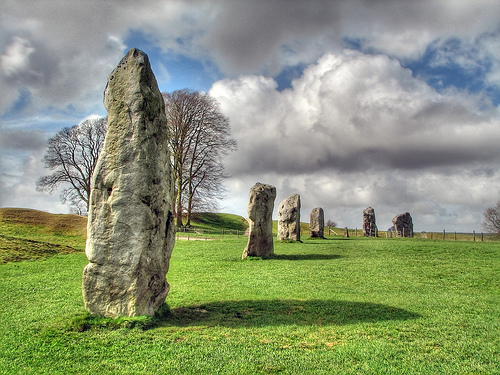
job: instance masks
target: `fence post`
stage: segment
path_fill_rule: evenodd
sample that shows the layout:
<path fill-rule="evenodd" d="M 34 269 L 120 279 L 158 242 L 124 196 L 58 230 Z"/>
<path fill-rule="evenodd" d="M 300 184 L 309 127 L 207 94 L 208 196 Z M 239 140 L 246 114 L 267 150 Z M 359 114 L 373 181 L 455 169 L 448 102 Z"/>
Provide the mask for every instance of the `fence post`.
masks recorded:
<path fill-rule="evenodd" d="M 481 241 L 483 241 L 483 232 L 481 232 Z"/>
<path fill-rule="evenodd" d="M 446 237 L 445 231 L 443 228 L 443 240 L 445 240 L 445 235 Z"/>
<path fill-rule="evenodd" d="M 475 230 L 473 230 L 473 241 L 477 240 L 474 238 L 476 237 L 475 234 Z"/>
<path fill-rule="evenodd" d="M 455 230 L 454 235 L 454 241 L 457 241 L 457 235 Z"/>

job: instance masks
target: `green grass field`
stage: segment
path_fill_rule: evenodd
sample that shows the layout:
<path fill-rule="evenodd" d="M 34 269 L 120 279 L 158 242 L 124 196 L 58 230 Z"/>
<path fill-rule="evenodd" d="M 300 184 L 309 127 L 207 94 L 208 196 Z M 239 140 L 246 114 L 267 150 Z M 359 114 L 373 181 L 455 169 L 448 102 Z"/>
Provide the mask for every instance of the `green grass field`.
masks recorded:
<path fill-rule="evenodd" d="M 71 232 L 50 235 L 50 229 L 26 227 L 35 237 L 22 236 L 22 224 L 0 222 L 2 231 L 7 227 L 10 238 L 31 240 L 74 248 L 77 252 L 0 265 L 0 374 L 367 374 L 500 374 L 500 244 L 496 242 L 441 241 L 416 239 L 355 238 L 329 237 L 323 240 L 312 240 L 303 235 L 303 243 L 275 243 L 275 257 L 271 259 L 240 259 L 247 240 L 244 236 L 228 235 L 209 241 L 176 241 L 167 278 L 172 287 L 165 306 L 156 317 L 111 320 L 89 317 L 84 309 L 81 294 L 81 274 L 87 261 L 83 252 L 84 236 L 75 247 L 70 244 L 78 238 Z"/>

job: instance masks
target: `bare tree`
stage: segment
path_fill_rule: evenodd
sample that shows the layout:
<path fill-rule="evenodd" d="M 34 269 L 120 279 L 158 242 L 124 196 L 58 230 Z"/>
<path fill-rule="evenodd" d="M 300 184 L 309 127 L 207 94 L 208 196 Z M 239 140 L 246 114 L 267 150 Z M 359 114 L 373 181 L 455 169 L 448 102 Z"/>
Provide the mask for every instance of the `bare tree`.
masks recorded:
<path fill-rule="evenodd" d="M 500 234 L 500 201 L 498 201 L 495 206 L 486 209 L 483 215 L 484 220 L 482 224 L 485 230 L 491 233 L 495 233 Z"/>
<path fill-rule="evenodd" d="M 73 213 L 86 214 L 88 210 L 92 174 L 96 165 L 106 134 L 107 118 L 100 119 L 90 119 L 72 127 L 64 128 L 49 139 L 47 151 L 42 160 L 47 168 L 54 172 L 50 175 L 41 177 L 37 182 L 37 190 L 51 193 L 61 184 L 66 186 L 61 195 L 62 203 L 68 203 Z"/>
<path fill-rule="evenodd" d="M 329 220 L 326 222 L 326 226 L 329 227 L 337 227 L 337 223 L 335 221 Z"/>
<path fill-rule="evenodd" d="M 221 113 L 219 104 L 216 100 L 206 93 L 185 89 L 163 94 L 165 105 L 165 109 L 170 136 L 170 148 L 175 181 L 176 199 L 176 223 L 178 227 L 182 226 L 182 215 L 185 210 L 187 217 L 186 225 L 190 225 L 191 214 L 194 208 L 214 206 L 216 199 L 221 198 L 224 189 L 222 185 L 224 167 L 222 163 L 223 156 L 236 149 L 236 141 L 230 138 L 230 129 L 229 120 Z"/>

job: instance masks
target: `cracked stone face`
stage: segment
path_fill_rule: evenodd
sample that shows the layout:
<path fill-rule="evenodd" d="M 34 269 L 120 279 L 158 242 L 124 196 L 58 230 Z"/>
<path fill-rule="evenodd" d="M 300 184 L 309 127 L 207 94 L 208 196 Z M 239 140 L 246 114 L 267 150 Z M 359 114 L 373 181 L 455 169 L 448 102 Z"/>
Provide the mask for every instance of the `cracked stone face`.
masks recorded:
<path fill-rule="evenodd" d="M 274 207 L 274 203 L 276 196 L 276 188 L 271 185 L 257 183 L 250 189 L 249 198 L 249 202 L 247 206 L 249 229 L 249 236 L 248 243 L 243 253 L 242 258 L 249 256 L 259 257 L 272 256 L 274 252 L 272 232 L 272 214 Z"/>
<path fill-rule="evenodd" d="M 323 238 L 324 236 L 324 211 L 321 207 L 317 207 L 312 210 L 310 214 L 310 237 L 317 238 Z"/>
<path fill-rule="evenodd" d="M 397 215 L 398 216 L 394 217 L 392 221 L 395 228 L 396 233 L 397 237 L 413 237 L 413 224 L 411 215 L 407 212 L 405 212 L 405 213 Z"/>
<path fill-rule="evenodd" d="M 284 240 L 300 241 L 300 213 L 301 203 L 299 194 L 293 194 L 281 202 L 278 208 L 278 227 L 277 240 L 281 241 Z"/>
<path fill-rule="evenodd" d="M 377 234 L 377 229 L 374 209 L 371 207 L 367 207 L 363 212 L 363 233 L 365 237 L 375 237 Z"/>
<path fill-rule="evenodd" d="M 104 146 L 95 169 L 92 180 L 87 235 L 86 254 L 89 261 L 83 272 L 82 292 L 85 306 L 91 314 L 109 317 L 126 316 L 153 315 L 164 302 L 169 290 L 169 285 L 166 280 L 170 257 L 175 240 L 172 209 L 173 205 L 173 187 L 169 161 L 168 140 L 164 110 L 164 103 L 146 54 L 133 47 L 109 76 L 103 100 L 108 113 L 108 127 Z"/>

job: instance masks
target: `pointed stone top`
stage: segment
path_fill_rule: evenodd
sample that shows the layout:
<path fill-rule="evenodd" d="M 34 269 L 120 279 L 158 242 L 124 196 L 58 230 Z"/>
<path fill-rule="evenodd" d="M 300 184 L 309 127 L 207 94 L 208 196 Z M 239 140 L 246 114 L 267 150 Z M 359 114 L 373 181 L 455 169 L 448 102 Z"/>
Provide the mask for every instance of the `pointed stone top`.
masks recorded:
<path fill-rule="evenodd" d="M 108 98 L 112 95 L 115 101 L 118 98 L 125 98 L 128 96 L 137 94 L 139 91 L 143 95 L 149 96 L 148 92 L 155 96 L 159 94 L 158 85 L 150 64 L 147 54 L 136 48 L 131 48 L 128 52 L 122 59 L 115 69 L 110 73 L 104 94 L 104 102 L 105 108 L 109 111 L 110 99 Z M 123 100 L 128 101 L 128 99 Z"/>
<path fill-rule="evenodd" d="M 141 50 L 140 50 L 136 48 L 132 47 L 122 59 L 118 65 L 117 68 L 119 68 L 130 60 L 130 58 L 134 58 L 140 66 L 141 65 L 146 63 L 149 64 L 149 59 L 147 54 Z"/>

